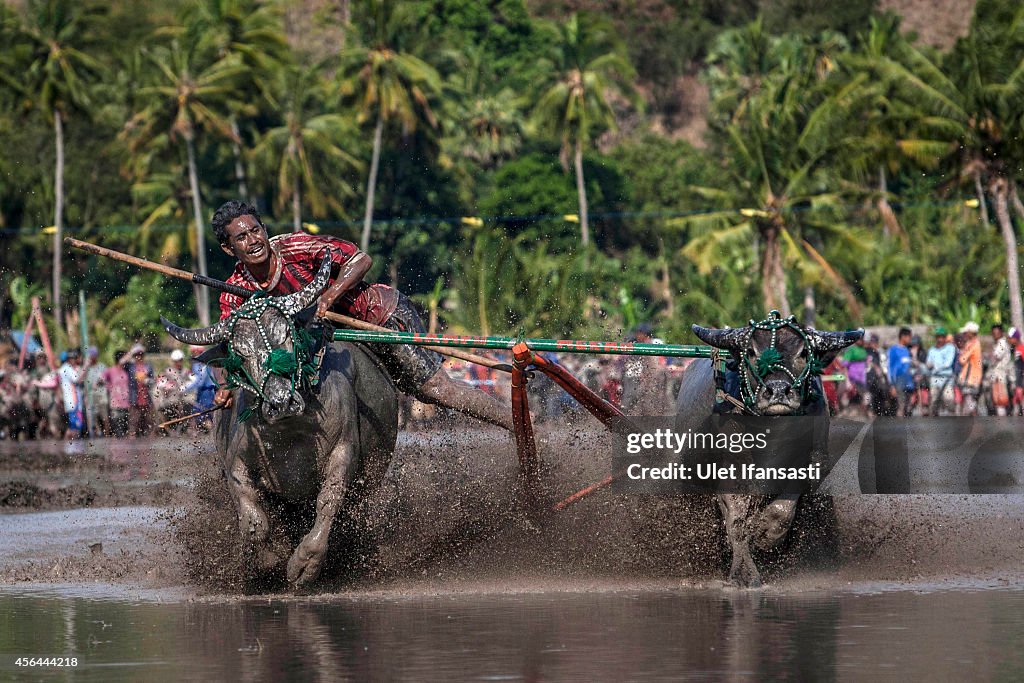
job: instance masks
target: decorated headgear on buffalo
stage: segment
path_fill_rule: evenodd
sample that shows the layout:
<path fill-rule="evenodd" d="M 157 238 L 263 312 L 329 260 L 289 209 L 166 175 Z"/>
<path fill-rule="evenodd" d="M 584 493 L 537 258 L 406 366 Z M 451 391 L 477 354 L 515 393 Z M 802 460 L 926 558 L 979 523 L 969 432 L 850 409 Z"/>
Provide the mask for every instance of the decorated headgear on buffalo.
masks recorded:
<path fill-rule="evenodd" d="M 751 319 L 745 328 L 708 329 L 694 324 L 692 328 L 699 338 L 714 347 L 730 351 L 740 362 L 740 390 L 744 405 L 749 412 L 756 413 L 757 393 L 770 375 L 780 372 L 789 376 L 792 388 L 799 392 L 803 404 L 807 403 L 810 398 L 809 386 L 811 378 L 821 374 L 836 352 L 860 339 L 863 335 L 862 329 L 839 332 L 820 332 L 811 328 L 806 328 L 797 323 L 795 316 L 782 317 L 779 311 L 773 309 L 765 320 L 757 321 Z M 786 328 L 803 341 L 803 348 L 806 354 L 806 363 L 800 373 L 793 373 L 778 347 L 779 332 Z M 770 332 L 769 345 L 762 350 L 754 361 L 741 351 L 752 350 L 754 333 L 761 330 Z"/>
<path fill-rule="evenodd" d="M 294 316 L 312 304 L 329 283 L 332 260 L 328 250 L 312 282 L 299 291 L 285 296 L 271 297 L 262 292 L 257 292 L 240 307 L 214 326 L 198 329 L 184 329 L 161 317 L 161 322 L 171 336 L 188 344 L 212 345 L 226 341 L 227 353 L 225 357 L 211 360 L 209 364 L 222 366 L 227 374 L 225 388 L 241 387 L 254 395 L 255 404 L 239 414 L 239 421 L 244 421 L 260 408 L 265 399 L 264 389 L 270 376 L 275 375 L 290 379 L 292 390 L 314 386 L 318 382 L 319 370 L 316 356 L 313 351 L 314 341 L 309 333 L 295 325 Z M 233 342 L 235 326 L 242 320 L 253 320 L 259 340 L 269 352 L 262 366 L 267 372 L 262 382 L 257 382 L 246 368 L 244 360 L 234 351 Z M 262 316 L 270 307 L 278 310 L 288 322 L 292 349 L 274 348 L 261 321 Z"/>

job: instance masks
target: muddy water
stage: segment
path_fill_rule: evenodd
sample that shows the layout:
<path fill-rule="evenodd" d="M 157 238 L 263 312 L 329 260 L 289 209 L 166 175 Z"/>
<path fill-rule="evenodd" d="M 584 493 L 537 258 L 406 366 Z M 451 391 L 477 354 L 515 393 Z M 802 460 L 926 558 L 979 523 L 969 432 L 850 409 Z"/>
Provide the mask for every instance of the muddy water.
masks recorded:
<path fill-rule="evenodd" d="M 165 602 L 172 597 L 157 594 L 144 599 L 92 599 L 86 589 L 28 588 L 0 592 L 0 623 L 19 626 L 0 633 L 0 677 L 15 672 L 14 655 L 78 657 L 77 678 L 84 680 L 491 680 L 655 680 L 706 679 L 889 680 L 907 676 L 927 680 L 1019 680 L 1024 673 L 1024 590 L 983 590 L 967 584 L 955 592 L 928 589 L 887 591 L 878 585 L 832 594 L 679 590 L 483 595 L 386 596 L 374 595 L 237 602 Z"/>
<path fill-rule="evenodd" d="M 721 587 L 728 565 L 713 504 L 621 496 L 605 490 L 534 527 L 517 512 L 515 451 L 506 435 L 490 430 L 453 430 L 402 435 L 389 477 L 398 498 L 375 507 L 373 500 L 348 512 L 365 523 L 378 545 L 372 561 L 345 568 L 310 595 L 295 595 L 280 587 L 261 597 L 243 595 L 237 583 L 207 579 L 234 571 L 229 557 L 237 531 L 228 498 L 202 499 L 200 483 L 214 465 L 209 443 L 187 441 L 0 444 L 0 558 L 0 681 L 15 672 L 14 655 L 79 657 L 78 676 L 87 680 L 320 680 L 559 680 L 824 678 L 850 680 L 907 678 L 1016 680 L 1024 677 L 1024 495 L 834 496 L 827 514 L 804 526 L 792 550 L 826 547 L 828 553 L 792 553 L 764 560 L 769 587 L 748 593 Z M 547 496 L 556 500 L 607 473 L 603 432 L 540 433 Z"/>

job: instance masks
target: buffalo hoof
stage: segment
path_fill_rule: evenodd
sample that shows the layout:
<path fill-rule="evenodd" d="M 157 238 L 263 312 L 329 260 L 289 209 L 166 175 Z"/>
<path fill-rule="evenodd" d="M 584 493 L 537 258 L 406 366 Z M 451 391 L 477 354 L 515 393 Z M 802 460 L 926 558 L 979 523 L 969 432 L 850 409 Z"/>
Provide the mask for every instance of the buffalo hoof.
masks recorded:
<path fill-rule="evenodd" d="M 761 577 L 752 559 L 748 557 L 746 560 L 738 560 L 734 559 L 729 577 L 729 584 L 738 588 L 758 588 L 762 586 Z"/>
<path fill-rule="evenodd" d="M 303 587 L 308 585 L 316 579 L 320 571 L 324 555 L 324 548 L 318 548 L 316 544 L 303 539 L 296 548 L 289 560 L 287 566 L 287 581 L 297 587 Z"/>

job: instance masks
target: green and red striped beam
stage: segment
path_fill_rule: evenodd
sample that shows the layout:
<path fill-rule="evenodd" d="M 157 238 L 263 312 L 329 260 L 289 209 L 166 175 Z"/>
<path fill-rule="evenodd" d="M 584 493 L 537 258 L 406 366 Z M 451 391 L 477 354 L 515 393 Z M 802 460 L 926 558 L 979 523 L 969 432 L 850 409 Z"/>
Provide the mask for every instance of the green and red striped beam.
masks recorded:
<path fill-rule="evenodd" d="M 511 337 L 446 335 L 410 332 L 381 332 L 339 329 L 334 331 L 334 340 L 354 342 L 425 345 L 461 348 L 478 348 L 510 351 L 517 342 L 522 341 L 532 350 L 546 352 L 580 353 L 707 358 L 712 358 L 712 347 L 708 346 L 573 340 L 535 339 L 519 339 Z"/>

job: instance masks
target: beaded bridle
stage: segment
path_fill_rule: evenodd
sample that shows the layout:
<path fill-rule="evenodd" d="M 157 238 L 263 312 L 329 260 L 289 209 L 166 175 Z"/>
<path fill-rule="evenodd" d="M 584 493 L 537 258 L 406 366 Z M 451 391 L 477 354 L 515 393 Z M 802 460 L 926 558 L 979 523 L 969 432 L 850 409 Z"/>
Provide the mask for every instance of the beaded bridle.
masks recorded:
<path fill-rule="evenodd" d="M 802 406 L 807 404 L 810 393 L 809 387 L 811 378 L 821 374 L 824 368 L 803 328 L 796 321 L 796 317 L 792 315 L 783 319 L 779 311 L 771 310 L 767 319 L 760 321 L 750 320 L 744 342 L 745 348 L 752 348 L 753 336 L 756 330 L 764 330 L 772 332 L 769 346 L 759 354 L 754 365 L 746 354 L 741 354 L 743 358 L 740 392 L 745 407 L 750 413 L 759 414 L 756 408 L 758 391 L 766 384 L 766 378 L 775 372 L 783 372 L 788 375 L 791 381 L 791 389 L 799 391 Z M 804 348 L 807 353 L 807 364 L 797 376 L 785 365 L 782 354 L 777 350 L 777 338 L 779 330 L 789 328 L 803 340 Z"/>
<path fill-rule="evenodd" d="M 226 372 L 226 380 L 223 388 L 241 387 L 255 396 L 255 404 L 240 412 L 238 421 L 243 422 L 260 409 L 266 400 L 265 390 L 267 381 L 273 376 L 285 377 L 290 380 L 290 393 L 306 391 L 316 386 L 319 380 L 320 367 L 326 345 L 321 345 L 320 352 L 314 352 L 315 343 L 312 335 L 306 330 L 296 326 L 292 316 L 287 314 L 274 298 L 259 292 L 232 313 L 228 320 L 227 357 L 211 362 L 220 364 Z M 253 321 L 260 340 L 269 353 L 262 366 L 267 372 L 262 382 L 256 382 L 245 366 L 244 358 L 235 353 L 233 343 L 235 327 L 241 319 Z M 270 308 L 275 308 L 288 323 L 292 349 L 274 348 L 261 321 L 262 315 Z"/>

